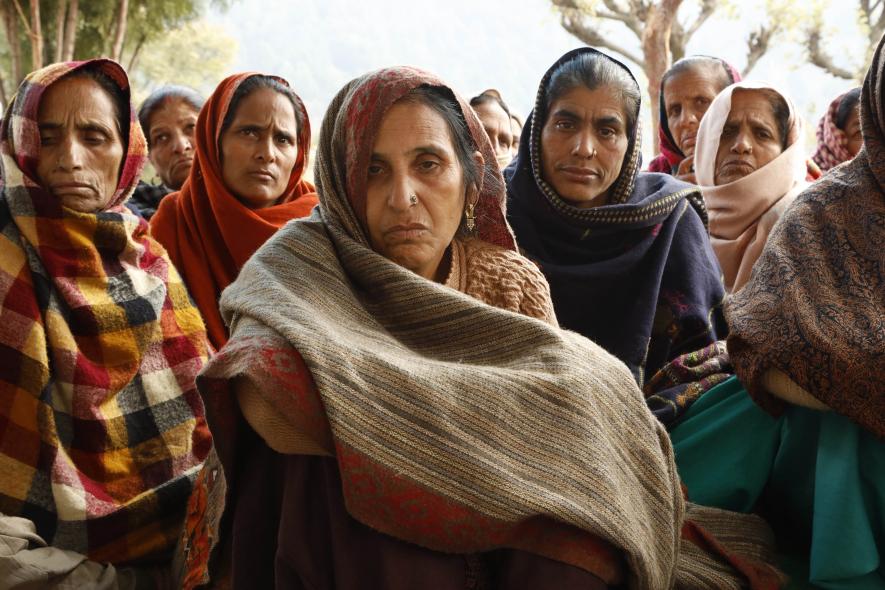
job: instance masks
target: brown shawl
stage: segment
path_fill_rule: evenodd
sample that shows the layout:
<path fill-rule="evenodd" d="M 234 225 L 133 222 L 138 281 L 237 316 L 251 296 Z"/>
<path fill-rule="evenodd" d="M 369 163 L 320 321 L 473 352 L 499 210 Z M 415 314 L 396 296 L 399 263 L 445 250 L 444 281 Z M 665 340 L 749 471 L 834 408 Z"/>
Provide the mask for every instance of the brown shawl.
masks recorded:
<path fill-rule="evenodd" d="M 731 330 L 728 346 L 736 371 L 750 393 L 764 407 L 777 412 L 784 403 L 768 394 L 762 383 L 771 369 L 782 371 L 815 398 L 879 436 L 885 438 L 885 142 L 885 58 L 881 41 L 863 85 L 861 108 L 864 147 L 854 160 L 833 170 L 799 196 L 772 233 L 747 285 L 728 302 L 726 313 Z"/>
<path fill-rule="evenodd" d="M 316 448 L 337 458 L 348 512 L 357 520 L 385 534 L 441 552 L 472 553 L 508 546 L 581 567 L 610 583 L 655 590 L 680 585 L 715 588 L 738 587 L 734 567 L 762 587 L 775 587 L 776 575 L 748 560 L 711 557 L 724 548 L 698 527 L 685 521 L 685 507 L 667 433 L 649 411 L 627 367 L 589 340 L 539 320 L 497 308 L 419 276 L 375 253 L 369 246 L 359 214 L 369 152 L 386 108 L 420 84 L 443 85 L 437 78 L 409 67 L 372 72 L 347 84 L 332 101 L 322 127 L 316 164 L 320 205 L 310 218 L 289 223 L 260 249 L 221 298 L 221 312 L 231 324 L 231 340 L 202 375 L 200 385 L 216 424 L 227 425 L 214 382 L 244 379 L 259 383 L 258 391 Z M 487 162 L 477 208 L 479 237 L 502 248 L 515 248 L 503 212 L 504 190 L 489 143 L 476 116 L 463 100 L 458 99 L 474 140 Z M 748 516 L 739 522 L 725 518 L 745 549 L 759 548 L 759 522 Z M 222 462 L 230 461 L 232 438 L 218 437 Z"/>

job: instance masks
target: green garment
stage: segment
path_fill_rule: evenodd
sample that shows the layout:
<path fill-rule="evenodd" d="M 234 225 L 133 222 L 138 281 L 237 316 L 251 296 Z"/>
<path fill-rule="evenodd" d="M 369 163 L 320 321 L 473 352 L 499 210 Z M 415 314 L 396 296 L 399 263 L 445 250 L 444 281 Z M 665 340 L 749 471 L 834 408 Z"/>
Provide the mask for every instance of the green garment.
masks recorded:
<path fill-rule="evenodd" d="M 885 443 L 840 414 L 818 411 L 792 406 L 777 420 L 759 408 L 735 377 L 706 392 L 689 410 L 671 434 L 679 472 L 693 502 L 744 512 L 757 511 L 773 524 L 782 556 L 781 566 L 793 579 L 790 588 L 821 588 L 835 590 L 885 590 L 885 459 Z"/>

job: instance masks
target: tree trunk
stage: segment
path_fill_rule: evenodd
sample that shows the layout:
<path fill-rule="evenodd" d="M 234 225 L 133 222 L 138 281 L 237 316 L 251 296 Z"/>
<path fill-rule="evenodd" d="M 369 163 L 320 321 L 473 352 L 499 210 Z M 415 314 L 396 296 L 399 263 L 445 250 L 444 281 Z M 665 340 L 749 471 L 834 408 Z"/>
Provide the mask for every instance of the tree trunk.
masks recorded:
<path fill-rule="evenodd" d="M 111 51 L 111 58 L 119 62 L 120 61 L 126 34 L 128 11 L 128 0 L 119 0 L 115 30 L 114 31 L 114 38 Z"/>
<path fill-rule="evenodd" d="M 654 152 L 658 153 L 659 141 L 657 130 L 659 123 L 659 115 L 660 83 L 663 75 L 670 66 L 672 57 L 670 50 L 670 34 L 682 0 L 662 0 L 660 4 L 652 6 L 642 36 L 642 48 L 644 56 L 645 66 L 644 70 L 648 81 L 648 92 L 650 99 L 650 109 L 652 116 L 652 132 Z"/>
<path fill-rule="evenodd" d="M 139 39 L 135 47 L 127 65 L 126 69 L 131 75 L 137 63 L 140 56 L 141 51 L 143 47 L 146 42 L 147 36 L 142 34 Z"/>
<path fill-rule="evenodd" d="M 19 37 L 19 29 L 17 17 L 15 9 L 8 0 L 6 1 L 0 0 L 0 6 L 2 6 L 4 26 L 10 51 L 12 71 L 12 80 L 13 88 L 17 87 L 23 77 L 21 58 L 21 47 Z"/>
<path fill-rule="evenodd" d="M 78 0 L 69 0 L 69 4 L 64 29 L 64 47 L 62 55 L 62 61 L 73 61 L 74 55 L 77 32 L 78 8 Z"/>
<path fill-rule="evenodd" d="M 39 0 L 30 0 L 30 19 L 31 23 L 30 30 L 32 61 L 32 70 L 36 70 L 42 68 L 44 64 L 43 59 L 43 42 L 42 29 L 40 15 L 40 4 Z"/>
<path fill-rule="evenodd" d="M 55 22 L 56 35 L 53 59 L 54 62 L 61 62 L 63 57 L 65 26 L 65 16 L 67 5 L 66 0 L 58 0 Z"/>

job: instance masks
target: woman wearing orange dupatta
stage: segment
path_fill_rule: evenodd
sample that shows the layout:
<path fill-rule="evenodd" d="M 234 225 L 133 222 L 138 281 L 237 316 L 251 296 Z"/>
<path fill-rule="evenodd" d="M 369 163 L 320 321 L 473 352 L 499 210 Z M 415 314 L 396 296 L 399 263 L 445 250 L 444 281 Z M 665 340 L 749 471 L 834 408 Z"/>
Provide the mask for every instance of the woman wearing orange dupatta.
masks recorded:
<path fill-rule="evenodd" d="M 313 185 L 302 178 L 310 143 L 310 127 L 306 110 L 301 100 L 281 78 L 252 73 L 242 73 L 228 77 L 219 84 L 199 115 L 196 132 L 196 157 L 189 176 L 180 191 L 165 198 L 150 223 L 153 236 L 168 250 L 170 257 L 182 275 L 205 321 L 211 343 L 217 350 L 228 340 L 228 332 L 218 311 L 218 299 L 221 293 L 237 276 L 241 267 L 258 248 L 289 220 L 306 216 L 318 202 Z M 225 164 L 225 152 L 231 155 Z"/>

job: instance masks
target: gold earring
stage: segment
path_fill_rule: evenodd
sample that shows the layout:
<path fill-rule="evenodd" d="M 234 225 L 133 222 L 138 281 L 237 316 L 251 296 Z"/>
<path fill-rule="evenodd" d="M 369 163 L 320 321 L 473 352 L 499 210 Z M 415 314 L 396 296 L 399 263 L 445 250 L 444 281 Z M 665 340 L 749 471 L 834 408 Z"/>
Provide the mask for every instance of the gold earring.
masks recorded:
<path fill-rule="evenodd" d="M 469 232 L 473 232 L 475 228 L 475 215 L 474 213 L 475 203 L 469 203 L 466 210 L 465 215 L 466 223 L 466 227 Z"/>

